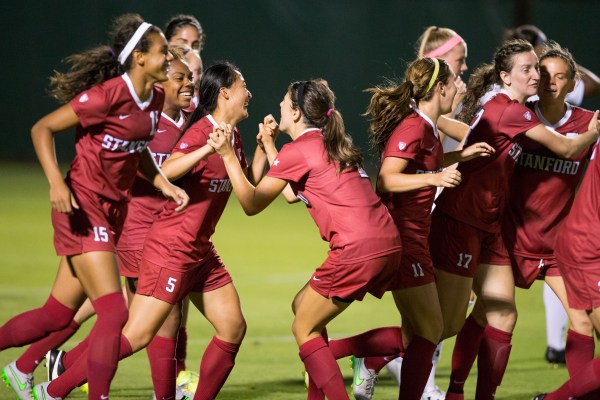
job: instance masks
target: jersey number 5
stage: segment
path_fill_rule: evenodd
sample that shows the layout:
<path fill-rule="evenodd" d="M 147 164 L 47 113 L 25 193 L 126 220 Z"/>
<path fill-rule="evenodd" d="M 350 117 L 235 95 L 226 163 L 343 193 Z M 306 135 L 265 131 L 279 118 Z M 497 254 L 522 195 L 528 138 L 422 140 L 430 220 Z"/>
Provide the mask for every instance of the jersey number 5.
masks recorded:
<path fill-rule="evenodd" d="M 177 281 L 178 280 L 172 277 L 169 277 L 165 290 L 170 293 L 174 293 L 173 292 L 175 288 L 175 284 Z"/>

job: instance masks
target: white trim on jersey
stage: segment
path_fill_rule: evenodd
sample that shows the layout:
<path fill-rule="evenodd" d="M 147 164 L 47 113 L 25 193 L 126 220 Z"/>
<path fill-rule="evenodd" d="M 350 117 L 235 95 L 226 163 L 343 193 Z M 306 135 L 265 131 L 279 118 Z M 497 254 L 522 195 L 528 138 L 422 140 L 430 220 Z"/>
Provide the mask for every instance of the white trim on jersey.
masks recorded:
<path fill-rule="evenodd" d="M 431 125 L 434 131 L 435 136 L 439 139 L 439 135 L 437 127 L 430 118 L 418 109 L 419 108 L 414 107 L 415 112 L 420 116 L 427 122 Z"/>
<path fill-rule="evenodd" d="M 182 129 L 181 128 L 185 122 L 185 119 L 183 115 L 180 110 L 178 121 L 175 121 L 170 117 L 163 112 L 162 114 L 161 112 L 161 117 L 164 118 L 169 121 L 175 126 L 180 129 Z"/>
<path fill-rule="evenodd" d="M 148 99 L 147 100 L 142 102 L 135 91 L 133 84 L 127 73 L 122 74 L 121 76 L 126 83 L 128 87 L 130 93 L 136 103 L 141 110 L 145 110 L 151 103 L 153 99 L 153 91 L 151 91 L 151 93 Z"/>
<path fill-rule="evenodd" d="M 569 103 L 565 103 L 567 107 L 567 109 L 563 117 L 555 124 L 551 124 L 543 115 L 539 108 L 539 104 L 537 101 L 534 105 L 534 110 L 540 121 L 546 126 L 551 128 L 556 129 L 560 127 L 566 123 L 570 118 L 573 112 L 571 105 Z"/>

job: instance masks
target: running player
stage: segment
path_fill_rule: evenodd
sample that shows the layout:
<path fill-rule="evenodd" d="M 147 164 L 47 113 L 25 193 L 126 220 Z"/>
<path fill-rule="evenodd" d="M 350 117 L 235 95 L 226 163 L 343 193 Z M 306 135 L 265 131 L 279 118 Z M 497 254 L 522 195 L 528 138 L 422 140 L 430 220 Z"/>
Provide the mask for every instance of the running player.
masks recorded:
<path fill-rule="evenodd" d="M 123 297 L 114 253 L 125 215 L 131 188 L 137 169 L 168 197 L 176 201 L 178 211 L 186 207 L 188 199 L 185 193 L 168 182 L 157 168 L 147 147 L 155 132 L 164 98 L 163 91 L 155 87 L 154 83 L 166 80 L 166 69 L 171 58 L 167 51 L 167 43 L 159 28 L 144 22 L 138 15 L 126 14 L 115 21 L 112 47 L 102 46 L 70 57 L 71 69 L 68 73 L 57 73 L 52 80 L 54 96 L 66 104 L 38 121 L 31 130 L 35 149 L 49 182 L 55 247 L 61 259 L 57 276 L 50 297 L 44 306 L 15 317 L 0 328 L 0 349 L 28 344 L 71 324 L 76 309 L 89 297 L 99 317 L 90 333 L 91 351 L 84 360 L 93 376 L 90 382 L 90 396 L 94 398 L 108 397 L 110 383 L 115 372 L 118 352 L 118 338 L 127 318 L 127 308 Z M 54 135 L 72 127 L 77 127 L 76 156 L 67 177 L 63 180 L 54 151 Z"/>
<path fill-rule="evenodd" d="M 354 300 L 361 300 L 368 292 L 380 298 L 399 269 L 400 253 L 400 242 L 397 231 L 390 216 L 373 191 L 369 179 L 361 168 L 362 156 L 346 134 L 341 114 L 335 108 L 333 92 L 324 80 L 309 80 L 290 84 L 281 105 L 280 129 L 291 136 L 292 142 L 284 146 L 278 155 L 274 146 L 271 128 L 261 126 L 261 135 L 271 166 L 267 175 L 256 187 L 246 180 L 230 142 L 229 130 L 211 135 L 211 143 L 222 157 L 239 201 L 248 216 L 264 210 L 282 191 L 289 202 L 303 201 L 320 230 L 322 238 L 331 244 L 328 259 L 315 271 L 310 280 L 294 299 L 295 317 L 292 330 L 300 349 L 300 356 L 310 377 L 309 398 L 348 399 L 341 373 L 327 342 L 326 325 L 349 306 Z M 398 330 L 382 328 L 377 333 L 376 347 L 364 349 L 372 354 L 398 354 L 402 340 Z"/>
<path fill-rule="evenodd" d="M 465 322 L 464 318 L 472 286 L 482 307 L 475 307 L 472 315 L 478 315 L 487 325 L 479 354 L 479 375 L 476 399 L 492 398 L 503 376 L 510 352 L 512 331 L 516 320 L 516 309 L 514 303 L 514 282 L 507 252 L 500 233 L 503 211 L 507 203 L 509 181 L 522 148 L 522 141 L 525 136 L 545 146 L 563 158 L 570 158 L 582 151 L 597 138 L 599 131 L 598 121 L 594 117 L 586 133 L 570 138 L 557 134 L 545 127 L 534 113 L 522 103 L 536 92 L 539 80 L 538 61 L 531 45 L 524 41 L 516 40 L 505 43 L 496 50 L 493 64 L 483 66 L 472 76 L 462 112 L 466 115 L 481 107 L 479 101 L 494 83 L 501 85 L 502 89 L 486 103 L 473 120 L 467 142 L 484 141 L 496 148 L 495 154 L 489 159 L 480 158 L 459 164 L 458 169 L 463 175 L 463 184 L 452 190 L 444 190 L 436 201 L 437 206 L 433 214 L 430 241 L 444 323 L 444 338 L 456 334 Z M 449 390 L 455 394 L 448 393 L 447 398 L 463 398 L 461 390 Z M 477 271 L 476 285 L 472 281 Z"/>
<path fill-rule="evenodd" d="M 423 58 L 412 63 L 406 71 L 405 80 L 402 84 L 370 89 L 373 94 L 366 114 L 370 117 L 371 144 L 382 160 L 377 181 L 377 191 L 390 212 L 401 236 L 403 251 L 400 274 L 392 286 L 394 299 L 399 306 L 402 315 L 405 350 L 400 382 L 400 399 L 417 399 L 422 397 L 432 366 L 431 360 L 442 333 L 442 318 L 427 239 L 429 234 L 430 216 L 437 187 L 454 187 L 460 183 L 460 173 L 454 169 L 444 169 L 444 164 L 449 165 L 482 155 L 489 156 L 494 150 L 486 143 L 477 143 L 464 150 L 444 155 L 436 124 L 440 116 L 450 112 L 457 91 L 455 75 L 445 61 L 437 58 Z M 355 372 L 354 394 L 357 399 L 370 400 L 376 373 L 371 363 L 381 368 L 380 358 L 366 358 L 363 364 L 361 359 L 356 360 L 360 365 Z M 329 342 L 335 356 L 337 346 L 345 346 L 346 339 Z M 357 386 L 355 381 L 369 381 L 369 384 Z"/>
<path fill-rule="evenodd" d="M 177 179 L 190 195 L 190 204 L 185 214 L 176 213 L 170 205 L 165 206 L 146 235 L 137 289 L 130 306 L 129 319 L 123 330 L 119 358 L 124 358 L 143 348 L 150 342 L 174 306 L 187 296 L 215 328 L 216 333 L 204 353 L 201 364 L 199 386 L 202 390 L 196 392 L 195 399 L 215 399 L 234 365 L 235 358 L 245 333 L 246 327 L 238 295 L 231 278 L 212 244 L 211 237 L 228 200 L 231 188 L 222 160 L 207 143 L 209 133 L 224 123 L 234 126 L 248 116 L 247 108 L 251 95 L 239 70 L 229 63 L 219 63 L 206 70 L 201 83 L 201 100 L 199 106 L 189 118 L 182 136 L 167 160 L 163 162 L 162 170 L 169 179 Z M 89 347 L 65 372 L 47 386 L 46 399 L 63 398 L 87 377 L 86 367 L 81 361 L 92 347 Z M 267 157 L 258 147 L 251 169 L 247 166 L 239 132 L 235 130 L 233 141 L 237 155 L 253 182 L 261 177 Z M 175 396 L 175 386 L 169 386 L 172 390 L 169 396 Z"/>

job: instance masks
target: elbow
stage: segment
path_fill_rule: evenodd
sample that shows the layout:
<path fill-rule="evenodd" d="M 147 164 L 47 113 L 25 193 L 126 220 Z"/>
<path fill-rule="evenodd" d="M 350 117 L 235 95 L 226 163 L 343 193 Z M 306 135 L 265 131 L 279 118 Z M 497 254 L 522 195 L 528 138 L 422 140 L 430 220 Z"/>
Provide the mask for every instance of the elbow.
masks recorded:
<path fill-rule="evenodd" d="M 261 210 L 251 207 L 243 206 L 242 208 L 247 216 L 253 216 L 258 214 Z"/>
<path fill-rule="evenodd" d="M 378 176 L 376 180 L 376 189 L 378 192 L 385 193 L 389 192 L 389 188 L 387 187 L 386 180 L 383 176 L 379 175 Z"/>

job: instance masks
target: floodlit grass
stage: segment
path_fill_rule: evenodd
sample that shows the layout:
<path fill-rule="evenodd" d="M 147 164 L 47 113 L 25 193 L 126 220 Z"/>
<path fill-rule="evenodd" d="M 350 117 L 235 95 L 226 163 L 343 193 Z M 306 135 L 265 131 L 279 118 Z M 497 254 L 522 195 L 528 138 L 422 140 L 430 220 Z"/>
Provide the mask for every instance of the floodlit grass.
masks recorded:
<path fill-rule="evenodd" d="M 279 200 L 263 213 L 254 217 L 246 217 L 233 195 L 214 236 L 215 246 L 228 267 L 240 294 L 248 326 L 248 332 L 237 359 L 236 365 L 218 399 L 270 399 L 275 400 L 306 399 L 301 373 L 302 365 L 297 355 L 298 350 L 290 331 L 292 316 L 290 306 L 291 300 L 326 256 L 327 244 L 320 239 L 318 231 L 302 204 L 288 205 Z M 39 166 L 35 164 L 1 164 L 0 185 L 2 192 L 0 199 L 0 324 L 20 312 L 42 305 L 49 293 L 58 262 L 53 249 L 47 183 Z M 518 291 L 519 318 L 510 361 L 503 383 L 496 396 L 497 400 L 528 399 L 539 392 L 557 387 L 568 376 L 565 367 L 550 367 L 543 358 L 546 345 L 541 285 L 537 283 L 530 291 Z M 357 333 L 374 327 L 399 324 L 400 320 L 391 298 L 386 295 L 381 302 L 371 297 L 353 305 L 330 325 L 328 330 L 331 337 L 337 338 Z M 152 388 L 145 352 L 140 352 L 120 364 L 111 392 L 111 399 L 151 399 Z M 188 368 L 197 370 L 203 350 L 213 334 L 212 329 L 195 309 L 191 309 L 188 326 Z M 444 389 L 447 385 L 453 340 L 445 342 L 437 372 L 437 384 Z M 397 399 L 397 388 L 384 371 L 376 388 L 375 399 Z M 0 367 L 18 357 L 22 349 L 9 349 L 0 353 Z M 70 349 L 88 332 L 92 320 L 64 346 Z M 475 368 L 468 382 L 466 399 L 474 399 Z M 350 362 L 346 359 L 339 362 L 349 386 L 351 379 Z M 2 385 L 0 389 L 0 399 L 15 399 L 13 392 Z M 36 371 L 36 383 L 45 380 L 45 367 Z M 75 399 L 87 398 L 77 390 L 69 397 Z"/>

